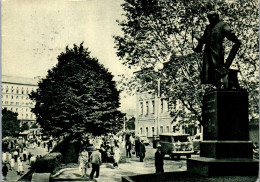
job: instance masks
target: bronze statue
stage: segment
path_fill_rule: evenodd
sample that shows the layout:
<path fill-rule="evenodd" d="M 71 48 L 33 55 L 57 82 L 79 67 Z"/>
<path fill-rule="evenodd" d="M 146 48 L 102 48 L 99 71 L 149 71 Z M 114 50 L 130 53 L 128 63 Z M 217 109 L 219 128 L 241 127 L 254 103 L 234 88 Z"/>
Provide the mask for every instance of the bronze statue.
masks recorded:
<path fill-rule="evenodd" d="M 229 25 L 220 20 L 218 13 L 214 11 L 210 11 L 207 16 L 210 23 L 206 28 L 202 37 L 196 34 L 191 35 L 198 40 L 198 44 L 196 48 L 194 48 L 194 52 L 201 52 L 202 50 L 203 44 L 205 44 L 203 59 L 203 64 L 201 76 L 201 84 L 211 84 L 215 85 L 218 89 L 221 88 L 231 88 L 231 82 L 233 82 L 233 86 L 239 88 L 236 74 L 238 70 L 231 70 L 229 69 L 241 44 L 235 35 L 235 34 L 231 29 Z M 232 48 L 226 61 L 224 61 L 224 49 L 222 44 L 224 37 L 235 43 Z"/>

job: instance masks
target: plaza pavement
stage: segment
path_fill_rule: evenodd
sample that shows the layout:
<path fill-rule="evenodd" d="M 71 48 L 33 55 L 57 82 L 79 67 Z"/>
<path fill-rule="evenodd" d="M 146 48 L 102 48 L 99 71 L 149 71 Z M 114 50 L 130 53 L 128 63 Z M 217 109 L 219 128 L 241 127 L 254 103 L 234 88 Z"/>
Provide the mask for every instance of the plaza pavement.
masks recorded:
<path fill-rule="evenodd" d="M 154 158 L 154 154 L 156 150 L 151 147 L 153 146 L 146 147 L 146 151 L 147 149 L 146 156 L 144 162 L 140 162 L 136 156 L 132 156 L 132 158 L 126 158 L 124 149 L 122 147 L 122 156 L 118 168 L 114 168 L 112 163 L 103 163 L 100 168 L 100 173 L 99 178 L 95 178 L 95 174 L 93 180 L 89 180 L 89 176 L 92 168 L 88 168 L 87 173 L 87 178 L 80 178 L 80 172 L 78 168 L 70 168 L 64 169 L 52 176 L 53 180 L 62 181 L 92 181 L 103 182 L 107 181 L 112 182 L 117 182 L 121 181 L 122 176 L 130 176 L 144 174 L 148 174 L 155 173 Z M 186 160 L 184 157 L 179 160 L 170 160 L 167 156 L 164 162 L 164 168 L 165 172 L 182 171 L 186 171 Z"/>
<path fill-rule="evenodd" d="M 28 160 L 25 162 L 23 162 L 24 171 L 23 175 L 17 175 L 17 167 L 18 169 L 17 163 L 15 163 L 14 170 L 8 170 L 7 179 L 5 181 L 11 182 L 15 182 L 17 181 L 25 174 L 30 170 L 30 165 L 28 164 Z M 30 147 L 28 148 L 27 149 L 27 154 L 29 154 L 29 152 L 30 152 L 36 156 L 39 155 L 43 156 L 47 154 L 48 153 L 47 148 L 40 147 L 36 147 L 34 148 Z M 8 167 L 9 169 L 9 165 L 7 165 Z M 2 178 L 0 179 L 3 179 L 3 175 Z"/>

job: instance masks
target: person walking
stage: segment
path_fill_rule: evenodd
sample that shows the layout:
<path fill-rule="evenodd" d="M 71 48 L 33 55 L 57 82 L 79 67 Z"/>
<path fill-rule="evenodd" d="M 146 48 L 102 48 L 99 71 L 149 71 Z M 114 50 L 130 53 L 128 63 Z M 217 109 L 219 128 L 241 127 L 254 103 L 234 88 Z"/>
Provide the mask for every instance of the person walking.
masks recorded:
<path fill-rule="evenodd" d="M 127 140 L 125 145 L 126 147 L 126 156 L 130 158 L 131 158 L 131 150 L 132 146 L 131 148 L 132 145 L 130 141 L 130 140 L 131 139 Z"/>
<path fill-rule="evenodd" d="M 7 176 L 8 170 L 8 168 L 5 162 L 4 165 L 2 169 L 2 173 L 4 178 L 5 181 Z"/>
<path fill-rule="evenodd" d="M 140 142 L 138 136 L 135 141 L 135 145 L 136 157 L 139 157 L 140 149 Z"/>
<path fill-rule="evenodd" d="M 164 157 L 164 156 L 161 150 L 161 146 L 159 143 L 157 146 L 157 150 L 155 154 L 155 163 L 156 173 L 164 173 L 164 167 L 163 169 L 164 161 L 163 163 Z"/>
<path fill-rule="evenodd" d="M 100 167 L 102 159 L 101 158 L 101 153 L 99 151 L 99 147 L 97 147 L 96 146 L 95 151 L 93 151 L 90 157 L 90 161 L 92 164 L 92 170 L 90 174 L 90 179 L 93 179 L 94 174 L 96 171 L 96 178 L 100 177 L 99 176 Z"/>
<path fill-rule="evenodd" d="M 17 162 L 18 155 L 18 151 L 16 150 L 15 149 L 14 154 L 13 152 L 15 162 Z"/>
<path fill-rule="evenodd" d="M 145 146 L 143 142 L 145 141 L 143 140 L 142 139 L 139 145 L 139 148 L 140 152 L 139 150 L 140 154 L 139 152 L 140 158 L 140 162 L 143 162 L 143 160 L 145 157 L 145 153 L 146 151 Z"/>
<path fill-rule="evenodd" d="M 32 155 L 30 151 L 28 155 L 28 159 L 29 165 L 31 163 L 31 159 Z"/>
<path fill-rule="evenodd" d="M 3 163 L 7 163 L 7 153 L 5 151 L 2 155 L 2 161 Z"/>
<path fill-rule="evenodd" d="M 117 167 L 118 167 L 119 159 L 120 161 L 121 152 L 118 145 L 116 145 L 115 148 L 114 153 L 114 157 L 113 155 L 114 159 L 114 165 L 112 166 Z"/>
<path fill-rule="evenodd" d="M 87 177 L 87 170 L 89 158 L 89 156 L 88 152 L 87 152 L 85 147 L 84 147 L 82 152 L 80 153 L 79 158 L 79 166 L 81 170 L 81 175 L 82 179 L 83 177 Z"/>
<path fill-rule="evenodd" d="M 11 159 L 10 166 L 10 170 L 13 170 L 14 169 L 15 161 L 13 157 Z"/>
<path fill-rule="evenodd" d="M 26 161 L 27 159 L 27 153 L 26 149 L 24 149 L 23 154 L 23 161 Z"/>
<path fill-rule="evenodd" d="M 18 159 L 18 169 L 17 173 L 18 175 L 22 175 L 24 172 L 23 163 L 20 157 Z"/>

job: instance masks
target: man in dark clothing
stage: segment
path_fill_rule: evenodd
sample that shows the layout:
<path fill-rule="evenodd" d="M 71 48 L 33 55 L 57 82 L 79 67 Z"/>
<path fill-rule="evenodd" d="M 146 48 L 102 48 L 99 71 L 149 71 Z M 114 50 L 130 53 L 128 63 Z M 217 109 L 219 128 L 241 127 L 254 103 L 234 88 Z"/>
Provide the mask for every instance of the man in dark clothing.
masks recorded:
<path fill-rule="evenodd" d="M 139 157 L 140 148 L 139 144 L 140 146 L 140 142 L 138 138 L 135 140 L 135 147 L 136 153 L 136 157 Z"/>
<path fill-rule="evenodd" d="M 130 159 L 131 157 L 131 145 L 132 145 L 129 139 L 128 141 L 127 139 L 126 144 L 126 155 L 128 158 L 128 154 Z"/>
<path fill-rule="evenodd" d="M 2 173 L 4 177 L 4 180 L 6 180 L 6 177 L 8 172 L 8 168 L 6 164 L 7 163 L 5 163 L 2 169 Z"/>
<path fill-rule="evenodd" d="M 143 142 L 145 141 L 143 140 L 142 139 L 139 145 L 140 152 L 139 150 L 140 154 L 139 152 L 140 158 L 140 162 L 143 162 L 143 160 L 145 157 L 145 153 L 146 151 L 145 146 Z"/>
<path fill-rule="evenodd" d="M 161 146 L 159 143 L 157 146 L 157 150 L 155 154 L 155 163 L 156 173 L 164 173 L 164 168 L 163 170 L 164 161 L 163 163 L 164 156 L 161 150 Z"/>

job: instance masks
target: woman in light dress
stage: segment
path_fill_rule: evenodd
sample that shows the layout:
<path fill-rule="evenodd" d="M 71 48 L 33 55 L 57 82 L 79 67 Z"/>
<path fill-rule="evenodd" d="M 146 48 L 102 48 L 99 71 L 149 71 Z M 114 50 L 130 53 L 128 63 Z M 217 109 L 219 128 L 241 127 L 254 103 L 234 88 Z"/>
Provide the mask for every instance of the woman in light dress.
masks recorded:
<path fill-rule="evenodd" d="M 120 161 L 121 152 L 118 145 L 116 145 L 114 151 L 114 167 L 118 167 L 119 159 Z"/>
<path fill-rule="evenodd" d="M 17 171 L 18 175 L 22 175 L 24 171 L 23 167 L 23 163 L 20 157 L 18 159 L 18 170 Z"/>
<path fill-rule="evenodd" d="M 15 161 L 13 157 L 12 157 L 10 161 L 10 170 L 13 170 L 14 169 Z"/>
<path fill-rule="evenodd" d="M 86 148 L 82 149 L 84 150 L 79 154 L 79 168 L 81 172 L 81 177 L 87 177 L 87 170 L 89 159 L 89 155 L 87 151 L 86 152 Z"/>

